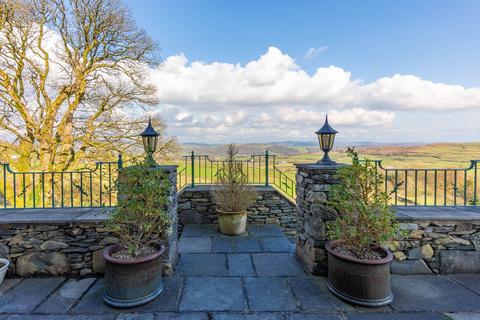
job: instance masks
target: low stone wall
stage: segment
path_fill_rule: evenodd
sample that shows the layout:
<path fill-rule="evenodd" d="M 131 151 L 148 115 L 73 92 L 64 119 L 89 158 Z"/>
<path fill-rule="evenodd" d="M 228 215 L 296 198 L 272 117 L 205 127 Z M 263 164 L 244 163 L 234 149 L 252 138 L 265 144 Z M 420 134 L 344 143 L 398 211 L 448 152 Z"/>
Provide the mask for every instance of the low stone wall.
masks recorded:
<path fill-rule="evenodd" d="M 87 223 L 47 224 L 18 224 L 2 225 L 2 237 L 1 242 L 4 251 L 8 251 L 8 256 L 13 263 L 9 273 L 20 276 L 26 276 L 38 274 L 59 275 L 63 274 L 84 275 L 103 272 L 104 264 L 102 253 L 105 247 L 118 242 L 100 221 Z"/>
<path fill-rule="evenodd" d="M 273 224 L 281 226 L 285 233 L 291 236 L 295 235 L 296 225 L 295 204 L 290 201 L 273 187 L 255 186 L 255 189 L 258 193 L 256 203 L 248 209 L 248 223 L 255 224 Z M 179 193 L 178 200 L 179 231 L 187 224 L 209 224 L 211 223 L 218 224 L 216 210 L 216 206 L 212 199 L 211 190 L 218 186 L 206 185 L 203 185 L 192 188 L 185 188 Z"/>
<path fill-rule="evenodd" d="M 394 241 L 388 245 L 396 260 L 391 265 L 392 273 L 401 274 L 416 274 L 439 273 L 445 274 L 452 273 L 480 273 L 480 220 L 438 220 L 416 219 L 405 219 L 399 218 L 402 227 L 407 233 L 407 237 L 399 241 Z"/>

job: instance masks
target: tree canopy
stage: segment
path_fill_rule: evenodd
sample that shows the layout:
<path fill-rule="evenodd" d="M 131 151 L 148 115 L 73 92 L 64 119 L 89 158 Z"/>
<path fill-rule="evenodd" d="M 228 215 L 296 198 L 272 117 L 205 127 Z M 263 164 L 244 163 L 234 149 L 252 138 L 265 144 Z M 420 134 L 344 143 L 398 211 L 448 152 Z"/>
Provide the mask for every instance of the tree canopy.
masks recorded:
<path fill-rule="evenodd" d="M 138 135 L 146 126 L 146 117 L 139 116 L 138 108 L 156 105 L 155 87 L 148 81 L 148 73 L 151 67 L 159 63 L 157 46 L 145 31 L 137 27 L 125 5 L 117 0 L 4 0 L 0 5 L 0 151 L 2 155 L 16 158 L 14 165 L 21 170 L 36 168 L 43 170 L 67 170 L 83 166 L 87 161 L 113 158 L 118 152 L 133 156 L 143 152 Z M 161 135 L 158 149 L 163 153 L 171 151 L 176 145 L 175 140 L 166 136 L 164 123 L 158 117 L 152 121 Z"/>

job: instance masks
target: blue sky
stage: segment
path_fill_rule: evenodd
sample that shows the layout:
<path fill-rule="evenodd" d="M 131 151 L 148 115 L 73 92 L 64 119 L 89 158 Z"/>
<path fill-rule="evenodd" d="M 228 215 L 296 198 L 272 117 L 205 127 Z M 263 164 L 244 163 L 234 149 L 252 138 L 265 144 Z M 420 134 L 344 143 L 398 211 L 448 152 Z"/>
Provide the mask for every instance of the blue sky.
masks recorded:
<path fill-rule="evenodd" d="M 131 9 L 138 25 L 146 30 L 160 45 L 162 58 L 167 61 L 169 57 L 185 57 L 184 66 L 188 68 L 197 60 L 207 68 L 191 68 L 188 72 L 201 72 L 203 78 L 216 75 L 214 63 L 244 66 L 250 62 L 259 60 L 261 56 L 276 57 L 268 47 L 276 48 L 295 63 L 288 70 L 301 70 L 313 77 L 318 68 L 336 67 L 348 73 L 352 81 L 375 85 L 375 90 L 368 88 L 368 96 L 375 96 L 377 91 L 385 92 L 385 87 L 376 84 L 377 79 L 411 75 L 428 82 L 425 86 L 400 78 L 388 90 L 400 90 L 379 101 L 359 101 L 355 98 L 345 103 L 340 96 L 335 99 L 320 97 L 303 101 L 298 99 L 276 99 L 254 103 L 227 94 L 219 88 L 219 98 L 199 99 L 197 91 L 194 99 L 177 99 L 166 93 L 160 93 L 161 104 L 156 110 L 165 114 L 171 132 L 184 141 L 202 140 L 198 133 L 204 131 L 213 134 L 210 138 L 225 142 L 229 140 L 262 141 L 289 140 L 285 130 L 296 131 L 291 140 L 309 140 L 309 131 L 315 124 L 295 127 L 290 121 L 279 121 L 284 127 L 268 131 L 256 127 L 253 118 L 263 109 L 273 113 L 303 110 L 306 118 L 316 113 L 338 111 L 334 119 L 347 135 L 346 140 L 431 141 L 467 141 L 480 140 L 477 123 L 480 118 L 480 99 L 476 90 L 453 95 L 440 86 L 430 89 L 429 83 L 461 86 L 464 90 L 480 88 L 480 1 L 280 1 L 240 1 L 128 0 L 127 4 Z M 415 93 L 425 90 L 410 106 L 401 103 L 409 94 L 408 89 Z M 371 118 L 371 111 L 381 120 L 362 127 L 361 120 Z M 352 113 L 359 115 L 357 121 L 341 118 L 353 109 L 363 109 Z M 242 127 L 243 138 L 229 133 Z M 191 78 L 176 85 L 192 86 Z M 444 100 L 442 96 L 450 97 L 446 106 L 438 107 Z M 205 131 L 206 123 L 213 123 L 216 127 Z M 429 93 L 438 98 L 427 104 Z M 454 131 L 452 121 L 463 125 Z M 293 86 L 298 89 L 302 83 L 301 78 Z M 391 105 L 386 99 L 399 100 Z M 236 115 L 239 121 L 227 121 Z M 161 77 L 161 80 L 178 78 Z M 159 80 L 160 91 L 164 84 Z M 339 95 L 348 91 L 342 90 Z"/>

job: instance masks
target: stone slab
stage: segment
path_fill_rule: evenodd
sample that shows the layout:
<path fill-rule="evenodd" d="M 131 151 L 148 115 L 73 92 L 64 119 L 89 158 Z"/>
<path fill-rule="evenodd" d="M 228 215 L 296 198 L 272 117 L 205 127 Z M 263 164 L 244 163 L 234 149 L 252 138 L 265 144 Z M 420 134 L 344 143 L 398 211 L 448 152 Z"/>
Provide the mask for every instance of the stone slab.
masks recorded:
<path fill-rule="evenodd" d="M 186 278 L 184 292 L 180 304 L 180 311 L 242 311 L 246 309 L 246 303 L 240 278 L 205 277 L 197 277 L 193 278 Z"/>
<path fill-rule="evenodd" d="M 450 312 L 473 311 L 480 311 L 480 296 L 476 294 L 445 276 L 402 276 L 392 275 L 392 289 L 394 296 L 394 300 L 391 306 L 397 311 L 429 311 Z"/>
<path fill-rule="evenodd" d="M 179 243 L 179 254 L 186 253 L 211 253 L 212 249 L 212 238 L 204 236 L 202 237 L 181 237 Z"/>
<path fill-rule="evenodd" d="M 342 316 L 338 314 L 320 313 L 311 314 L 305 313 L 295 313 L 290 315 L 286 318 L 289 320 L 343 320 L 346 319 Z"/>
<path fill-rule="evenodd" d="M 20 278 L 13 278 L 11 279 L 4 279 L 0 287 L 0 297 L 4 295 L 21 281 L 23 280 Z"/>
<path fill-rule="evenodd" d="M 480 252 L 478 251 L 447 250 L 441 250 L 439 254 L 439 267 L 440 273 L 444 274 L 455 273 L 480 273 Z"/>
<path fill-rule="evenodd" d="M 288 278 L 293 292 L 300 304 L 302 309 L 309 312 L 347 311 L 353 311 L 352 307 L 337 298 L 328 290 L 325 277 L 295 277 L 293 278 Z"/>
<path fill-rule="evenodd" d="M 457 274 L 455 275 L 451 275 L 450 278 L 473 291 L 479 295 L 480 295 L 480 274 Z"/>
<path fill-rule="evenodd" d="M 154 320 L 155 318 L 155 317 L 153 313 L 144 314 L 146 313 L 133 313 L 129 314 L 121 314 L 115 319 L 118 320 Z"/>
<path fill-rule="evenodd" d="M 233 253 L 235 252 L 236 242 L 232 237 L 213 237 L 212 242 L 212 253 Z"/>
<path fill-rule="evenodd" d="M 401 214 L 402 219 L 415 220 L 459 221 L 468 220 L 480 221 L 480 207 L 476 206 L 438 207 L 412 207 L 409 206 L 405 207 L 399 206 L 395 207 L 397 214 Z"/>
<path fill-rule="evenodd" d="M 7 295 L 3 296 L 0 300 L 0 313 L 27 313 L 31 312 L 36 308 L 38 304 L 44 300 L 62 284 L 62 282 L 66 279 L 57 277 L 58 278 L 46 278 L 26 279 L 11 289 Z"/>
<path fill-rule="evenodd" d="M 57 209 L 51 209 L 48 211 L 41 210 L 40 212 L 24 213 L 14 213 L 0 216 L 0 224 L 12 224 L 19 223 L 23 224 L 30 223 L 28 224 L 45 223 L 64 223 L 73 221 L 77 217 L 85 213 L 72 209 L 72 211 L 64 210 L 61 211 Z"/>
<path fill-rule="evenodd" d="M 449 313 L 445 314 L 448 318 L 450 320 L 480 320 L 480 313 Z"/>
<path fill-rule="evenodd" d="M 255 268 L 259 276 L 304 276 L 305 273 L 299 262 L 296 259 L 293 254 L 287 253 L 253 253 L 252 256 Z"/>
<path fill-rule="evenodd" d="M 440 313 L 436 312 L 430 312 L 408 313 L 380 313 L 365 313 L 347 314 L 346 317 L 349 320 L 382 320 L 386 319 L 393 320 L 449 320 L 446 316 Z"/>
<path fill-rule="evenodd" d="M 249 277 L 244 279 L 248 300 L 250 310 L 258 312 L 259 311 L 294 311 L 298 309 L 296 301 L 290 290 L 286 278 L 262 277 L 253 278 Z"/>
<path fill-rule="evenodd" d="M 107 221 L 109 218 L 109 210 L 111 209 L 105 208 L 96 208 L 88 212 L 77 217 L 74 220 L 78 222 L 91 222 L 89 221 L 102 222 Z"/>
<path fill-rule="evenodd" d="M 432 274 L 432 271 L 428 267 L 422 258 L 418 260 L 392 261 L 390 265 L 391 273 L 394 274 L 404 275 L 427 274 Z"/>
<path fill-rule="evenodd" d="M 96 278 L 86 278 L 82 279 L 71 279 L 66 282 L 57 290 L 53 294 L 49 296 L 47 300 L 42 303 L 35 311 L 36 312 L 48 314 L 62 314 L 67 312 L 80 298 L 96 280 Z"/>
<path fill-rule="evenodd" d="M 279 226 L 273 225 L 269 225 L 265 224 L 263 225 L 251 225 L 247 226 L 247 229 L 251 235 L 258 237 L 283 237 L 284 235 L 283 231 L 282 230 Z"/>
<path fill-rule="evenodd" d="M 282 237 L 264 237 L 259 239 L 262 248 L 264 252 L 284 252 L 291 253 L 295 251 L 295 245 L 284 236 Z"/>
<path fill-rule="evenodd" d="M 93 314 L 116 313 L 127 313 L 150 312 L 173 311 L 177 311 L 178 302 L 183 282 L 183 278 L 175 277 L 164 277 L 164 290 L 156 299 L 142 306 L 128 309 L 119 309 L 113 308 L 105 304 L 102 297 L 104 292 L 104 279 L 99 279 L 85 294 L 73 310 L 73 314 Z"/>
<path fill-rule="evenodd" d="M 209 318 L 207 313 L 201 313 L 197 312 L 193 313 L 189 312 L 185 313 L 184 312 L 180 313 L 157 313 L 156 316 L 156 320 L 208 320 Z"/>
<path fill-rule="evenodd" d="M 264 313 L 244 314 L 240 314 L 236 313 L 236 314 L 219 313 L 217 314 L 213 314 L 213 320 L 284 320 L 283 316 L 281 314 L 269 313 Z"/>
<path fill-rule="evenodd" d="M 188 224 L 184 226 L 181 236 L 184 237 L 191 237 L 206 236 L 210 236 L 219 235 L 219 231 L 218 231 L 216 226 L 211 224 Z"/>
<path fill-rule="evenodd" d="M 227 254 L 229 276 L 256 276 L 256 272 L 255 272 L 251 258 L 250 254 Z"/>
<path fill-rule="evenodd" d="M 176 271 L 177 275 L 186 276 L 228 276 L 227 262 L 225 254 L 182 254 L 177 265 Z"/>
<path fill-rule="evenodd" d="M 115 314 L 93 315 L 39 315 L 41 314 L 29 315 L 24 314 L 20 315 L 12 315 L 0 316 L 0 320 L 112 320 L 116 319 L 117 315 Z"/>
<path fill-rule="evenodd" d="M 257 239 L 252 237 L 240 237 L 235 241 L 236 251 L 238 253 L 247 253 L 258 252 L 262 252 L 262 250 L 259 243 Z"/>

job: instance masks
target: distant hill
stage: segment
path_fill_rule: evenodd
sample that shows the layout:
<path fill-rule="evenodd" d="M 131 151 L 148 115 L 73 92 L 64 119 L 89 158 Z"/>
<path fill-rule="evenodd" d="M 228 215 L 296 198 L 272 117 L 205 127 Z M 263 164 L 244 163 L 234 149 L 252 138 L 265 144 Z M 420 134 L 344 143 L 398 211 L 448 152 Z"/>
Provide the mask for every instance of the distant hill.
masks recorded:
<path fill-rule="evenodd" d="M 285 156 L 293 156 L 303 154 L 318 152 L 318 142 L 314 141 L 278 141 L 280 142 L 252 143 L 238 144 L 240 155 L 263 154 L 267 150 L 273 154 Z M 183 154 L 187 154 L 193 151 L 197 154 L 205 154 L 214 157 L 220 157 L 225 154 L 226 148 L 225 144 L 192 143 L 191 143 L 183 143 L 181 146 Z M 381 148 L 384 146 L 402 146 L 423 145 L 418 143 L 405 144 L 399 143 L 396 144 L 392 143 L 391 144 L 371 142 L 350 142 L 340 141 L 335 144 L 337 150 L 342 150 L 349 146 L 353 146 L 361 148 Z"/>

